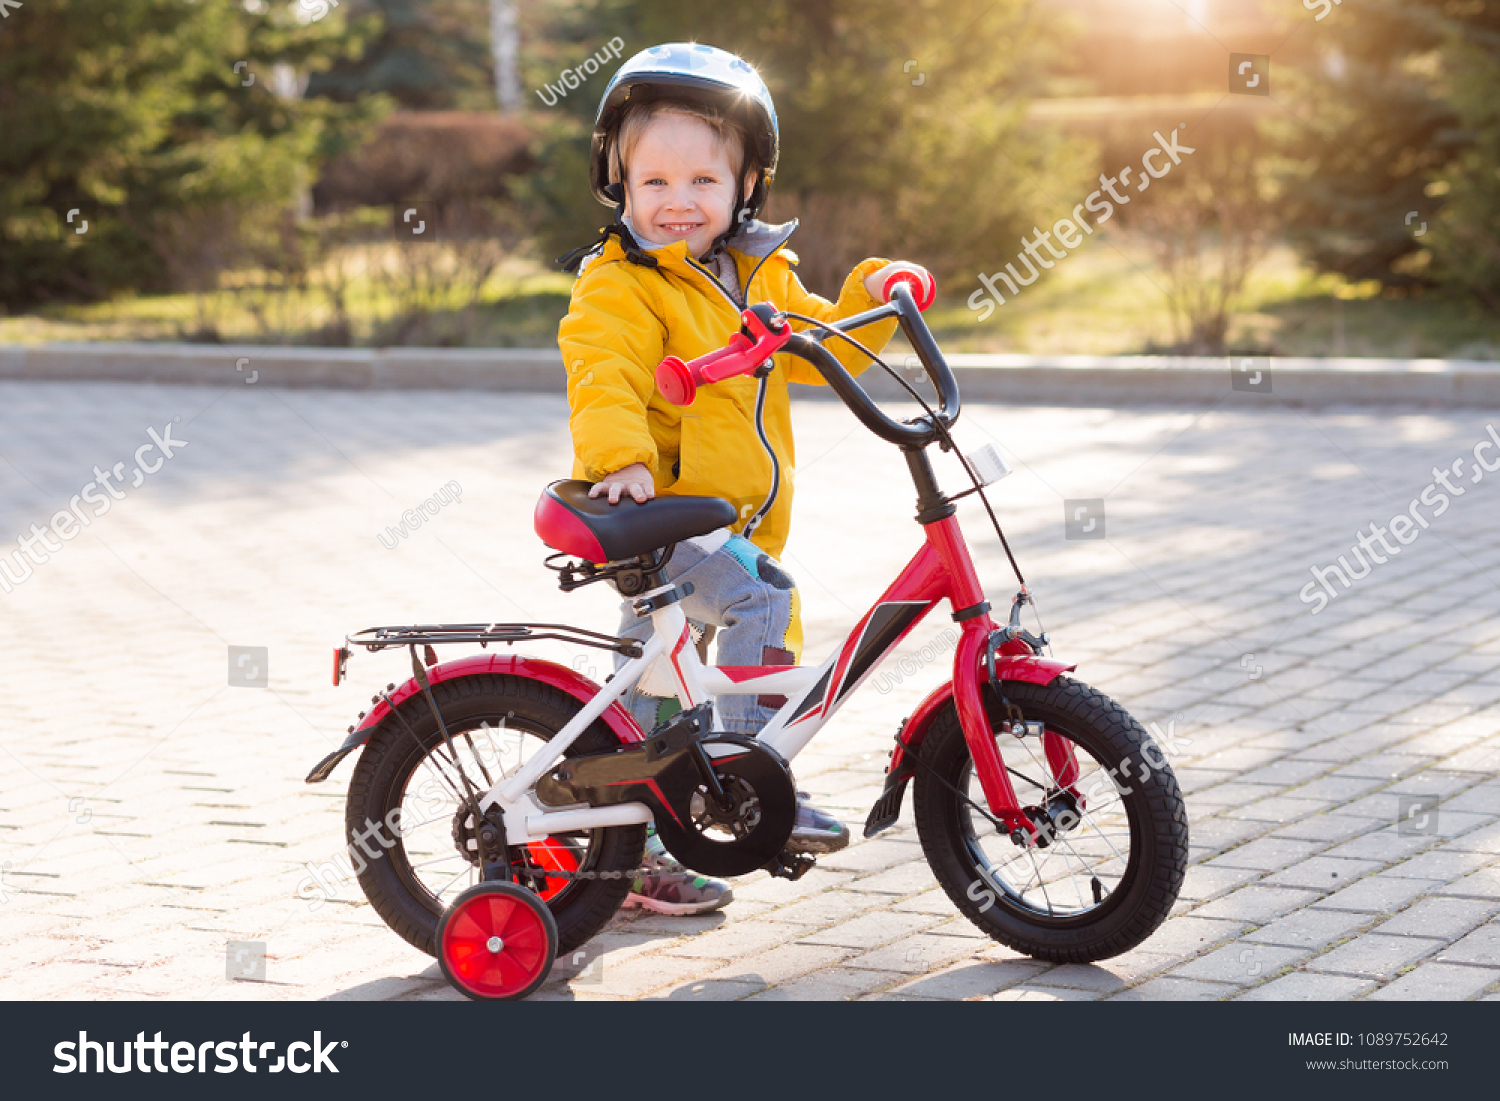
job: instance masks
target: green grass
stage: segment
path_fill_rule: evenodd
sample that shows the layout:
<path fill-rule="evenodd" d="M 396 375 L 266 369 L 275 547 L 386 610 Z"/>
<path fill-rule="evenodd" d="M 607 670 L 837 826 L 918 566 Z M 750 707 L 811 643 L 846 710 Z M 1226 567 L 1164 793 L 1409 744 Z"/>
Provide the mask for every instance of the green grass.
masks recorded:
<path fill-rule="evenodd" d="M 430 311 L 400 331 L 392 325 L 399 308 L 389 285 L 358 274 L 371 258 L 352 249 L 341 257 L 353 273 L 346 292 L 351 329 L 340 331 L 326 294 L 292 291 L 274 296 L 246 289 L 265 279 L 263 272 L 240 275 L 237 290 L 224 290 L 202 301 L 186 294 L 128 298 L 85 306 L 61 306 L 0 320 L 0 343 L 119 340 L 158 341 L 201 339 L 251 343 L 546 347 L 555 342 L 558 323 L 568 307 L 571 278 L 533 261 L 510 259 L 491 276 L 473 308 L 464 309 L 457 293 L 434 293 Z M 1283 355 L 1500 359 L 1500 319 L 1476 306 L 1435 295 L 1382 297 L 1376 284 L 1349 285 L 1340 278 L 1312 273 L 1286 248 L 1274 250 L 1251 274 L 1230 334 L 1231 347 Z M 965 305 L 969 289 L 949 284 L 928 319 L 949 351 L 1038 354 L 1129 354 L 1168 348 L 1175 339 L 1161 276 L 1143 250 L 1121 235 L 1099 234 L 981 322 Z M 250 307 L 257 301 L 266 304 L 261 322 Z"/>
<path fill-rule="evenodd" d="M 341 329 L 330 297 L 321 286 L 281 288 L 272 272 L 233 273 L 225 277 L 223 289 L 201 297 L 190 294 L 123 297 L 106 303 L 52 306 L 29 314 L 0 318 L 0 343 L 30 344 L 54 341 L 200 341 L 230 343 L 373 345 L 543 346 L 555 341 L 557 324 L 568 308 L 572 278 L 527 260 L 509 259 L 489 277 L 473 305 L 466 307 L 461 293 L 439 287 L 424 298 L 424 314 L 397 332 L 402 304 L 389 283 L 369 278 L 363 270 L 372 257 L 352 248 L 341 257 L 352 273 L 345 289 L 348 331 Z"/>
<path fill-rule="evenodd" d="M 1332 356 L 1500 358 L 1500 318 L 1472 305 L 1430 294 L 1417 297 L 1380 297 L 1377 283 L 1350 285 L 1337 276 L 1316 274 L 1301 264 L 1290 249 L 1277 248 L 1251 272 L 1230 332 L 1230 347 L 1291 356 Z M 947 350 L 969 352 L 1005 352 L 1042 355 L 1087 354 L 1130 354 L 1164 349 L 1176 341 L 1162 277 L 1145 252 L 1117 235 L 1100 234 L 998 308 L 983 322 L 966 306 L 967 290 L 944 296 L 927 318 Z M 1002 268 L 1005 257 L 998 259 L 992 271 Z"/>

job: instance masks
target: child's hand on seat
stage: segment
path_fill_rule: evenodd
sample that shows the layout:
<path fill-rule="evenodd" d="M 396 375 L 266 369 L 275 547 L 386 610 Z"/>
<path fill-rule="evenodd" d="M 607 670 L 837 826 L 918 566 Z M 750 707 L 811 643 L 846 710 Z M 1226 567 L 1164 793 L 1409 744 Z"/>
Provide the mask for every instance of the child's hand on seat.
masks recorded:
<path fill-rule="evenodd" d="M 628 491 L 629 495 L 639 504 L 655 497 L 654 480 L 649 469 L 643 463 L 635 463 L 607 475 L 590 489 L 589 496 L 594 499 L 608 492 L 608 502 L 613 505 L 619 502 L 622 491 Z"/>

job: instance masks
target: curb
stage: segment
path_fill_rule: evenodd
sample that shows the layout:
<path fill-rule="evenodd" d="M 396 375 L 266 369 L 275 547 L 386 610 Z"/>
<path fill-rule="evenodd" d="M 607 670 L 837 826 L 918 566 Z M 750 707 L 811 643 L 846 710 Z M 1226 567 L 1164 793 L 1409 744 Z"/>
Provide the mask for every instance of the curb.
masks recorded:
<path fill-rule="evenodd" d="M 1229 360 L 1223 357 L 954 355 L 947 357 L 967 401 L 1076 405 L 1175 404 L 1200 406 L 1232 395 L 1253 404 L 1500 406 L 1500 362 L 1468 360 L 1264 358 L 1246 360 L 1238 379 L 1247 388 L 1255 370 L 1266 374 L 1256 386 L 1236 391 Z M 33 346 L 0 345 L 0 379 L 35 381 L 100 381 L 211 385 L 254 381 L 277 387 L 370 390 L 418 389 L 564 393 L 565 379 L 560 354 L 554 349 L 347 349 L 245 345 L 198 345 L 139 343 L 58 343 Z M 903 392 L 891 379 L 867 374 L 862 378 L 873 397 L 898 398 Z M 926 397 L 933 394 L 911 355 L 892 355 L 906 365 L 905 374 Z M 805 398 L 833 398 L 824 388 L 792 386 L 794 395 Z"/>

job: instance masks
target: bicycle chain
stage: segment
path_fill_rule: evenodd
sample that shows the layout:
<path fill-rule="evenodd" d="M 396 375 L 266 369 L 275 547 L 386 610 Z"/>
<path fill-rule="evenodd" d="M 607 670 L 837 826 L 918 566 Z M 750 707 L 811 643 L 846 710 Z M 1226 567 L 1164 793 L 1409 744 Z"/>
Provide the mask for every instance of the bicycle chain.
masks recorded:
<path fill-rule="evenodd" d="M 573 881 L 580 880 L 594 881 L 603 880 L 635 879 L 647 875 L 665 872 L 670 873 L 671 869 L 645 866 L 625 871 L 602 872 L 590 871 L 577 871 L 567 872 L 559 870 L 546 869 L 526 870 L 517 874 L 523 877 L 539 877 L 549 879 L 560 879 Z"/>

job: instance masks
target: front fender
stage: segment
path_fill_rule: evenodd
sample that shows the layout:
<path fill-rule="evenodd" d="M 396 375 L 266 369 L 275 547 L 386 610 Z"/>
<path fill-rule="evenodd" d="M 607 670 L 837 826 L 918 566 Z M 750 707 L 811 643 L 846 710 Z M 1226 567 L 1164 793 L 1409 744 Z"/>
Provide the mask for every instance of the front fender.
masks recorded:
<path fill-rule="evenodd" d="M 939 686 L 922 701 L 904 724 L 894 747 L 886 783 L 887 789 L 910 780 L 915 768 L 906 758 L 906 753 L 919 748 L 938 712 L 952 703 L 953 686 L 950 680 Z M 1043 685 L 1048 684 L 1062 673 L 1074 670 L 1076 665 L 1054 659 L 1025 655 L 1003 655 L 997 655 L 996 666 L 997 679 L 1001 681 L 1020 681 Z"/>
<path fill-rule="evenodd" d="M 562 691 L 584 704 L 600 691 L 600 686 L 577 671 L 550 661 L 513 654 L 480 654 L 441 663 L 426 669 L 427 678 L 432 685 L 463 677 L 486 675 L 503 675 L 538 681 Z M 390 714 L 391 708 L 382 697 L 349 733 L 340 747 L 317 764 L 304 781 L 315 784 L 327 779 L 342 760 L 368 740 L 374 729 Z M 645 736 L 626 708 L 616 699 L 600 717 L 623 745 L 641 741 Z M 388 694 L 391 701 L 398 706 L 421 691 L 420 683 L 413 677 Z"/>

